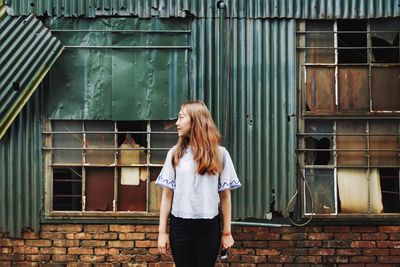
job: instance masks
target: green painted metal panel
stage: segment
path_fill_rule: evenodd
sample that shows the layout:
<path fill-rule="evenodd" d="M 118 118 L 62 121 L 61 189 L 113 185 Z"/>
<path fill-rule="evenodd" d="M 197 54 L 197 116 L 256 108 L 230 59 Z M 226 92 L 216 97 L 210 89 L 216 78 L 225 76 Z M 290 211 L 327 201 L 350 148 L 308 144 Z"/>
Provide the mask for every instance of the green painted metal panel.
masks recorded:
<path fill-rule="evenodd" d="M 211 109 L 214 117 L 224 137 L 224 143 L 231 153 L 243 187 L 234 193 L 234 218 L 262 218 L 271 210 L 271 203 L 275 197 L 274 210 L 286 214 L 286 206 L 295 189 L 296 181 L 296 160 L 295 156 L 296 120 L 292 117 L 296 112 L 296 20 L 277 19 L 269 20 L 226 19 L 224 27 L 222 49 L 219 50 L 219 19 L 197 19 L 193 21 L 192 36 L 193 48 L 191 57 L 193 62 L 191 71 L 192 97 L 204 99 Z M 224 76 L 224 82 L 219 85 L 218 78 Z M 220 62 L 225 62 L 223 68 L 219 67 Z"/>
<path fill-rule="evenodd" d="M 2 64 L 0 74 L 0 138 L 4 135 L 6 131 L 35 90 L 61 52 L 63 48 L 61 44 L 33 14 L 27 17 L 22 16 L 17 18 L 7 16 L 2 19 L 0 23 L 0 61 Z"/>
<path fill-rule="evenodd" d="M 187 19 L 162 20 L 158 19 L 118 18 L 105 18 L 103 19 L 49 19 L 47 24 L 54 34 L 62 41 L 66 48 L 65 52 L 56 63 L 50 73 L 50 87 L 56 90 L 49 90 L 46 98 L 46 108 L 48 116 L 52 119 L 83 119 L 124 120 L 169 119 L 176 117 L 181 103 L 188 98 L 188 76 L 189 40 L 190 32 Z"/>
<path fill-rule="evenodd" d="M 76 17 L 117 16 L 134 16 L 142 18 L 157 17 L 163 18 L 176 17 L 184 17 L 192 15 L 198 18 L 210 18 L 219 16 L 219 12 L 216 6 L 218 1 L 210 0 L 103 0 L 90 0 L 86 1 L 76 0 L 67 1 L 63 0 L 36 0 L 32 1 L 20 0 L 9 0 L 5 2 L 8 7 L 8 13 L 12 15 L 25 15 L 33 13 L 39 16 L 48 15 L 53 16 Z M 400 8 L 397 0 L 267 0 L 225 0 L 227 7 L 227 16 L 233 18 L 287 18 L 310 19 L 333 19 L 395 17 L 400 16 Z"/>
<path fill-rule="evenodd" d="M 42 205 L 42 198 L 41 183 L 43 175 L 42 171 L 41 106 L 40 93 L 41 87 L 30 99 L 19 114 L 7 132 L 0 141 L 0 227 L 4 233 L 11 237 L 21 237 L 21 229 L 28 228 L 38 232 L 40 227 L 40 212 Z"/>

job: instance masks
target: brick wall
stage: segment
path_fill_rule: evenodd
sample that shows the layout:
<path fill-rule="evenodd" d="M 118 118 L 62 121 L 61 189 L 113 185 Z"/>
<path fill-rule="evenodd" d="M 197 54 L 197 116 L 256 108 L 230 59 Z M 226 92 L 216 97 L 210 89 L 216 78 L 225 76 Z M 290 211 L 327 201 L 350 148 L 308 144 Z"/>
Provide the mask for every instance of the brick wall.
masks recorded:
<path fill-rule="evenodd" d="M 322 226 L 273 228 L 263 227 L 245 227 L 235 226 L 232 231 L 236 242 L 228 262 L 216 266 L 353 266 L 400 266 L 400 226 Z M 159 256 L 157 246 L 157 225 L 83 225 L 69 224 L 67 225 L 42 225 L 40 233 L 24 232 L 22 239 L 7 239 L 0 232 L 0 266 L 161 266 L 173 266 L 171 256 Z"/>

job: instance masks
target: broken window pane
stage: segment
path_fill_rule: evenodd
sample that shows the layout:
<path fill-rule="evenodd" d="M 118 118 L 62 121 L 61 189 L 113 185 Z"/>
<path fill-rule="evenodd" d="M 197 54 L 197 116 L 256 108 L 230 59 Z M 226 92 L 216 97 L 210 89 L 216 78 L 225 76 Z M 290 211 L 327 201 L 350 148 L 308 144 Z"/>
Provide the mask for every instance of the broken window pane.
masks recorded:
<path fill-rule="evenodd" d="M 380 183 L 379 172 L 377 168 L 366 169 L 362 168 L 353 168 L 339 169 L 337 170 L 338 184 L 338 189 L 340 208 L 340 213 L 379 213 L 383 212 L 382 200 Z"/>
<path fill-rule="evenodd" d="M 136 122 L 118 122 L 118 144 L 120 149 L 119 154 L 118 160 L 118 164 L 122 166 L 127 166 L 147 163 L 147 155 L 146 151 L 147 141 L 147 123 L 142 121 Z"/>
<path fill-rule="evenodd" d="M 52 146 L 55 148 L 65 148 L 61 150 L 57 149 L 53 150 L 53 163 L 66 164 L 82 164 L 82 149 L 81 151 L 83 138 L 82 131 L 82 121 L 68 121 L 53 121 L 52 128 L 53 132 L 63 132 L 61 133 L 53 133 Z M 68 148 L 77 148 L 73 150 L 68 150 Z"/>
<path fill-rule="evenodd" d="M 335 69 L 328 67 L 318 67 L 312 66 L 312 67 L 306 67 L 306 111 L 316 114 L 323 113 L 331 113 L 335 112 L 335 96 L 334 83 L 335 85 L 334 77 Z"/>
<path fill-rule="evenodd" d="M 339 111 L 345 113 L 358 113 L 362 112 L 364 113 L 369 112 L 369 90 L 368 71 L 368 67 L 346 66 L 340 66 L 338 69 L 338 83 L 339 87 L 338 91 L 339 97 Z"/>
<path fill-rule="evenodd" d="M 174 146 L 177 142 L 177 136 L 175 124 L 175 120 L 173 121 L 151 121 L 151 132 L 174 132 L 172 133 L 151 133 L 151 148 L 170 148 Z M 165 160 L 168 150 L 151 150 L 151 163 L 156 164 L 163 164 Z"/>
<path fill-rule="evenodd" d="M 372 62 L 379 63 L 400 63 L 399 50 L 400 52 L 399 43 L 400 23 L 400 19 L 386 19 L 384 20 L 371 20 L 370 24 L 371 32 L 372 56 Z"/>
<path fill-rule="evenodd" d="M 149 195 L 149 211 L 152 212 L 159 212 L 160 208 L 161 199 L 162 193 L 162 188 L 155 184 L 155 182 L 162 168 L 160 167 L 153 167 L 151 168 L 150 169 L 150 174 Z"/>
<path fill-rule="evenodd" d="M 372 103 L 372 107 L 373 111 L 400 111 L 400 66 L 395 66 L 391 67 L 372 67 L 371 79 Z"/>
<path fill-rule="evenodd" d="M 85 188 L 86 200 L 86 211 L 113 211 L 114 187 L 114 168 L 86 168 L 86 184 Z"/>
<path fill-rule="evenodd" d="M 130 185 L 122 184 L 121 179 L 121 171 L 119 171 L 118 184 L 118 204 L 117 211 L 146 211 L 146 204 L 147 198 L 146 194 L 147 178 L 147 174 L 142 172 L 142 177 L 140 177 L 140 172 L 139 175 L 138 185 Z M 145 168 L 144 172 L 148 168 Z M 140 168 L 135 168 L 138 169 Z"/>
<path fill-rule="evenodd" d="M 382 193 L 382 197 L 384 212 L 387 213 L 396 213 L 400 212 L 400 198 L 399 169 L 397 168 L 379 168 L 381 185 Z"/>
<path fill-rule="evenodd" d="M 97 133 L 86 133 L 86 147 L 89 148 L 86 152 L 86 163 L 96 165 L 110 165 L 114 164 L 115 152 L 112 148 L 115 148 L 114 135 L 114 122 L 108 121 L 85 121 L 85 131 L 92 131 Z M 94 148 L 98 150 L 90 150 L 90 148 Z M 110 150 L 101 150 L 104 148 Z M 99 133 L 103 131 L 105 133 Z"/>
<path fill-rule="evenodd" d="M 53 211 L 82 211 L 82 182 L 81 167 L 69 167 L 67 168 L 53 168 Z"/>
<path fill-rule="evenodd" d="M 370 120 L 370 132 L 371 134 L 369 146 L 371 151 L 370 153 L 371 163 L 372 166 L 396 166 L 400 165 L 399 158 L 399 151 L 395 151 L 400 149 L 399 144 L 399 122 L 394 120 Z"/>
<path fill-rule="evenodd" d="M 334 44 L 333 21 L 306 21 L 306 32 L 307 30 L 306 39 L 306 47 L 331 47 L 331 49 L 320 49 L 316 48 L 306 50 L 306 63 L 334 63 L 334 50 L 333 48 Z"/>
<path fill-rule="evenodd" d="M 305 126 L 305 131 L 308 135 L 305 139 L 305 149 L 315 149 L 315 151 L 305 151 L 305 165 L 329 165 L 333 163 L 332 151 L 321 151 L 318 149 L 332 149 L 332 142 L 333 138 L 332 136 L 333 132 L 332 121 L 311 120 L 307 120 Z M 326 135 L 322 134 L 326 133 Z"/>
<path fill-rule="evenodd" d="M 337 162 L 338 166 L 367 166 L 367 157 L 366 151 L 367 147 L 366 128 L 366 121 L 348 120 L 338 120 L 336 123 L 336 129 L 337 133 L 336 144 L 338 150 L 337 153 Z M 342 149 L 351 150 L 349 151 L 343 151 Z"/>
<path fill-rule="evenodd" d="M 312 196 L 311 200 L 310 193 L 304 184 L 304 193 L 306 197 L 306 201 L 305 205 L 306 213 L 323 214 L 330 214 L 336 212 L 335 203 L 335 198 L 334 191 L 335 193 L 334 172 L 332 169 L 306 169 L 305 175 L 306 180 L 310 189 Z M 313 210 L 312 208 L 312 204 L 313 202 Z"/>
<path fill-rule="evenodd" d="M 367 26 L 367 22 L 362 20 L 337 20 L 338 40 L 338 63 L 367 63 L 367 32 L 366 34 Z"/>

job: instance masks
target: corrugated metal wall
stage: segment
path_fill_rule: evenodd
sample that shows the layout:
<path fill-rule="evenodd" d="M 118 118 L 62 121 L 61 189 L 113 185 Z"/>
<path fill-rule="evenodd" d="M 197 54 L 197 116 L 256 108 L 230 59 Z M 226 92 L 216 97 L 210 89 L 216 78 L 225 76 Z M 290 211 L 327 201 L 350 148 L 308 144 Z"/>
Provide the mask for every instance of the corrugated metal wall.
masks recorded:
<path fill-rule="evenodd" d="M 167 17 L 185 17 L 187 14 L 191 14 L 198 18 L 206 18 L 219 16 L 219 12 L 216 6 L 217 0 L 108 0 L 37 0 L 33 1 L 19 0 L 5 0 L 6 4 L 10 7 L 8 11 L 10 15 L 25 15 L 32 12 L 37 15 L 41 16 L 45 14 L 70 17 L 86 16 L 87 17 L 120 15 L 118 16 L 137 16 L 143 18 L 155 16 L 166 18 Z M 400 15 L 400 9 L 398 0 L 279 0 L 225 0 L 227 7 L 227 16 L 234 18 L 292 18 L 315 19 L 350 18 L 363 18 L 392 17 Z"/>
<path fill-rule="evenodd" d="M 16 237 L 20 237 L 22 228 L 27 227 L 32 229 L 37 232 L 39 230 L 40 216 L 40 207 L 42 204 L 42 197 L 41 184 L 43 175 L 42 170 L 41 116 L 40 89 L 34 94 L 20 113 L 6 133 L 0 141 L 0 224 L 4 233 L 8 232 L 10 236 Z"/>
<path fill-rule="evenodd" d="M 275 190 L 275 210 L 285 212 L 287 203 L 294 191 L 296 178 L 295 147 L 296 119 L 288 120 L 288 116 L 296 113 L 296 20 L 273 20 L 259 19 L 255 20 L 239 19 L 230 19 L 226 21 L 226 40 L 223 51 L 231 51 L 225 55 L 225 81 L 222 87 L 218 88 L 220 54 L 218 49 L 219 21 L 215 19 L 198 19 L 193 22 L 192 34 L 193 48 L 191 81 L 193 90 L 191 94 L 195 98 L 203 99 L 208 103 L 224 137 L 224 141 L 231 153 L 240 178 L 243 184 L 243 188 L 234 193 L 234 216 L 243 218 L 250 217 L 262 218 L 269 211 L 272 198 L 272 190 Z"/>

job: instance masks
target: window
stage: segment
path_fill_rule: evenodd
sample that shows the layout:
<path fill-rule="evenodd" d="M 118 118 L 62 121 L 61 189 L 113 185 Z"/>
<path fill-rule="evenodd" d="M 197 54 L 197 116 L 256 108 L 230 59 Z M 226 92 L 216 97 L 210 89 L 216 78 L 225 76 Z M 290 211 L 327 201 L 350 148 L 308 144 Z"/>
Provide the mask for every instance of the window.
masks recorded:
<path fill-rule="evenodd" d="M 383 20 L 347 20 L 325 21 L 306 21 L 299 24 L 298 37 L 299 73 L 300 84 L 299 101 L 298 154 L 302 187 L 302 211 L 305 216 L 314 215 L 318 217 L 381 217 L 400 216 L 400 77 L 399 40 L 400 19 L 385 19 Z"/>
<path fill-rule="evenodd" d="M 159 211 L 161 189 L 154 184 L 163 165 L 167 152 L 177 141 L 177 135 L 175 129 L 175 121 L 87 121 L 65 120 L 53 120 L 46 123 L 45 140 L 45 154 L 47 183 L 46 184 L 46 214 L 51 216 L 63 215 L 92 216 L 109 214 L 113 215 L 156 215 Z"/>

